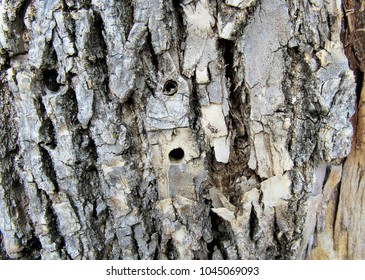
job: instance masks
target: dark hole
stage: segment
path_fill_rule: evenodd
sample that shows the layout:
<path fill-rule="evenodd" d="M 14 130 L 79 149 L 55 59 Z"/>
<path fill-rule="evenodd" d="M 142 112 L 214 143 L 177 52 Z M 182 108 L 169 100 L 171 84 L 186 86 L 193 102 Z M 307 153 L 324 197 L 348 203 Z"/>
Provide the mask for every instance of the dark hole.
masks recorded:
<path fill-rule="evenodd" d="M 173 95 L 177 92 L 178 88 L 178 86 L 177 82 L 172 80 L 169 80 L 165 83 L 164 88 L 164 94 L 167 95 Z"/>
<path fill-rule="evenodd" d="M 180 148 L 176 148 L 178 149 L 174 149 L 170 151 L 169 156 L 170 160 L 176 161 L 181 160 L 184 156 L 184 150 Z"/>
<path fill-rule="evenodd" d="M 50 69 L 52 70 L 45 70 L 43 74 L 43 79 L 45 84 L 48 89 L 55 92 L 59 90 L 60 89 L 60 85 L 57 81 L 58 74 L 56 70 L 54 69 Z"/>

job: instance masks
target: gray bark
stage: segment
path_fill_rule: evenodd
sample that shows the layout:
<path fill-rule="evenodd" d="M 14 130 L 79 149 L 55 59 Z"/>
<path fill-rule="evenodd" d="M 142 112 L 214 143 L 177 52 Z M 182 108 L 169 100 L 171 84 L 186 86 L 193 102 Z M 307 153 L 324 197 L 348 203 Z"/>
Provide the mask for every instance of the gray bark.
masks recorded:
<path fill-rule="evenodd" d="M 333 235 L 336 227 L 349 237 L 350 219 L 347 214 L 362 210 L 361 202 L 351 211 L 345 210 L 350 204 L 340 197 L 343 160 L 350 153 L 353 130 L 350 119 L 355 111 L 355 81 L 340 40 L 341 16 L 341 1 L 311 0 L 210 0 L 188 1 L 128 0 L 124 1 L 84 0 L 3 0 L 0 4 L 1 125 L 0 130 L 0 258 L 23 259 L 290 259 L 317 258 L 360 258 L 365 256 L 365 250 L 351 253 L 349 241 Z"/>

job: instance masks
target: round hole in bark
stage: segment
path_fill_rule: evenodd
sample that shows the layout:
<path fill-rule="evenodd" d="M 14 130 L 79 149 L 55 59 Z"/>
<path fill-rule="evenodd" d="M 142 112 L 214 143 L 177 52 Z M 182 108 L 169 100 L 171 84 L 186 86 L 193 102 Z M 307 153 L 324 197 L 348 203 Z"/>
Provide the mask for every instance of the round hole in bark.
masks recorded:
<path fill-rule="evenodd" d="M 182 159 L 183 159 L 184 155 L 184 150 L 181 148 L 178 148 L 171 150 L 169 154 L 170 161 L 178 161 Z"/>
<path fill-rule="evenodd" d="M 54 69 L 50 69 L 52 70 L 45 70 L 43 73 L 43 79 L 44 83 L 48 89 L 55 92 L 59 90 L 60 89 L 60 85 L 57 81 L 58 74 L 56 70 Z"/>
<path fill-rule="evenodd" d="M 176 92 L 177 94 L 178 89 L 178 85 L 176 81 L 172 80 L 168 80 L 168 82 L 167 80 L 164 86 L 163 92 L 165 95 L 169 95 L 170 96 L 175 94 Z"/>

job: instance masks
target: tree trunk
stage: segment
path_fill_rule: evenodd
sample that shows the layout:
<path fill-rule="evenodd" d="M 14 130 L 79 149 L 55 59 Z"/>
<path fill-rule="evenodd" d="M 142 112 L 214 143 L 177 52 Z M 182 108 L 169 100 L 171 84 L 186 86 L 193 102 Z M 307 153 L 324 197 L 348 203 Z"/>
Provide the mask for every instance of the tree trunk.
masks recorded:
<path fill-rule="evenodd" d="M 340 38 L 342 14 L 340 1 L 305 0 L 168 0 L 45 0 L 3 0 L 0 4 L 1 125 L 0 130 L 0 259 L 255 259 L 364 258 L 364 182 L 364 114 L 362 106 L 353 119 L 359 128 L 354 139 L 351 118 L 355 112 L 356 93 L 354 76 L 349 67 Z M 345 9 L 361 2 L 348 0 Z M 350 27 L 351 11 L 344 9 Z M 348 159 L 352 140 L 356 143 Z M 356 6 L 355 13 L 365 8 Z M 365 100 L 364 90 L 360 100 Z"/>

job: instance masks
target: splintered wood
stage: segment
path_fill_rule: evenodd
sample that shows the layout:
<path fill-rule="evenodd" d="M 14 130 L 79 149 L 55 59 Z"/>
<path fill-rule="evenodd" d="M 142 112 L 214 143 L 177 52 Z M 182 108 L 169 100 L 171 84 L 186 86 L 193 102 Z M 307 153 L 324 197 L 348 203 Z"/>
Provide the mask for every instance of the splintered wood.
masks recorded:
<path fill-rule="evenodd" d="M 365 1 L 361 0 L 344 0 L 342 4 L 343 5 L 344 19 L 344 25 L 343 29 L 344 35 L 344 42 L 345 52 L 349 60 L 350 66 L 353 70 L 359 69 L 363 72 L 365 69 Z"/>

